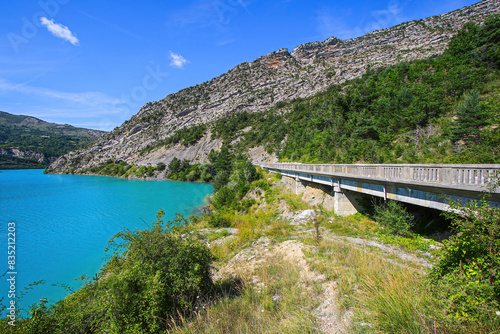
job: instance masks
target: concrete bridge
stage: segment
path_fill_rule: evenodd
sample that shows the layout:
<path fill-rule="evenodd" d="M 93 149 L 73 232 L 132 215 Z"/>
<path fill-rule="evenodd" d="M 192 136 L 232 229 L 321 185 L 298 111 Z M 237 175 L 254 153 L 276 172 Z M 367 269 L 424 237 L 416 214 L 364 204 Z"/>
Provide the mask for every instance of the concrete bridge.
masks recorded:
<path fill-rule="evenodd" d="M 465 202 L 480 199 L 494 176 L 500 173 L 500 165 L 449 165 L 423 164 L 419 165 L 399 164 L 392 165 L 382 164 L 311 164 L 289 163 L 263 164 L 262 167 L 274 173 L 280 172 L 284 177 L 293 178 L 296 183 L 296 193 L 303 187 L 310 183 L 319 184 L 332 192 L 333 198 L 333 207 L 336 214 L 343 216 L 353 214 L 363 209 L 359 202 L 359 194 L 365 194 L 440 210 L 449 210 L 448 199 Z M 491 196 L 488 199 L 491 205 L 498 207 L 500 203 L 500 188 L 489 192 Z"/>

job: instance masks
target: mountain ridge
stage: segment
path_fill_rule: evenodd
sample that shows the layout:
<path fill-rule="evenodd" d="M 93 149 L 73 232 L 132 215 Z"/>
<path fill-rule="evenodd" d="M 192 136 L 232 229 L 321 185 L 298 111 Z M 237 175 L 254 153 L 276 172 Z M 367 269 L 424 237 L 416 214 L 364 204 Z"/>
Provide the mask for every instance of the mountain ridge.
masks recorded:
<path fill-rule="evenodd" d="M 48 164 L 55 161 L 59 156 L 78 147 L 92 143 L 97 138 L 107 132 L 96 130 L 76 127 L 66 124 L 61 124 L 51 123 L 31 116 L 10 114 L 6 112 L 0 111 L 0 169 L 23 168 L 42 168 Z"/>
<path fill-rule="evenodd" d="M 80 172 L 109 160 L 121 160 L 141 166 L 155 164 L 159 162 L 167 163 L 175 157 L 188 159 L 197 162 L 205 161 L 209 149 L 219 149 L 222 145 L 222 140 L 212 140 L 210 130 L 195 144 L 157 147 L 157 143 L 165 140 L 181 129 L 211 123 L 232 114 L 244 111 L 252 113 L 268 110 L 279 102 L 308 97 L 326 90 L 329 86 L 362 76 L 368 68 L 375 68 L 442 54 L 452 36 L 467 22 L 482 23 L 488 15 L 500 12 L 500 3 L 492 0 L 485 0 L 474 5 L 429 18 L 402 23 L 394 27 L 375 31 L 362 36 L 344 41 L 334 37 L 329 38 L 322 42 L 313 42 L 300 45 L 290 52 L 286 49 L 281 49 L 248 62 L 241 63 L 225 73 L 204 83 L 183 89 L 176 93 L 170 94 L 161 100 L 147 103 L 129 120 L 86 150 L 73 151 L 57 160 L 50 168 L 55 172 L 66 173 L 71 170 Z"/>

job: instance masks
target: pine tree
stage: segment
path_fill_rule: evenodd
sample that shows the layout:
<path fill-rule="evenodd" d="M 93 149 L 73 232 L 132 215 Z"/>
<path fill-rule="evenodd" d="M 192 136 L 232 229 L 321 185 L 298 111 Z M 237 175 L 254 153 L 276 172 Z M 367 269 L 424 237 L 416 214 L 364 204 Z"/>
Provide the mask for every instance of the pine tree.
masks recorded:
<path fill-rule="evenodd" d="M 475 90 L 472 90 L 466 95 L 463 103 L 457 108 L 457 112 L 456 114 L 457 118 L 452 129 L 453 139 L 455 141 L 462 139 L 468 144 L 479 144 L 480 138 L 481 128 L 488 124 L 488 115 L 481 106 L 479 92 Z"/>

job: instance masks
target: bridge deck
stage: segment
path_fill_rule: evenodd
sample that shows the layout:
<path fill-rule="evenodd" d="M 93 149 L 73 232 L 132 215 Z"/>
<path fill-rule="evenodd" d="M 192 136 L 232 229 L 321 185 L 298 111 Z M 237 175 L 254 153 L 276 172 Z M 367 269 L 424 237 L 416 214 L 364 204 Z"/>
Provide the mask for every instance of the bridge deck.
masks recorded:
<path fill-rule="evenodd" d="M 392 199 L 421 206 L 442 210 L 449 210 L 448 199 L 465 202 L 480 199 L 482 191 L 487 191 L 491 194 L 490 205 L 499 206 L 500 200 L 500 189 L 488 189 L 489 185 L 500 175 L 500 165 L 367 165 L 314 164 L 278 163 L 262 165 L 263 168 L 267 168 L 275 172 L 279 171 L 285 176 L 293 178 L 299 182 L 305 181 L 330 186 L 335 194 L 335 201 L 342 200 L 344 191 L 361 193 L 386 199 Z M 351 213 L 355 211 L 352 206 L 335 203 L 339 207 L 349 208 L 342 211 Z"/>

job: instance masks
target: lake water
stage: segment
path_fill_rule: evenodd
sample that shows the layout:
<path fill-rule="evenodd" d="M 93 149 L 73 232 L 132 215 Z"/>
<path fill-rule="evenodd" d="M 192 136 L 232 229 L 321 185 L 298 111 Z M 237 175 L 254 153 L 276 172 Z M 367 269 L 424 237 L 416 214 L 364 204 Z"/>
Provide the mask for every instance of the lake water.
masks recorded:
<path fill-rule="evenodd" d="M 2 170 L 0 174 L 0 237 L 0 262 L 1 274 L 8 270 L 8 223 L 15 223 L 15 249 L 16 295 L 34 281 L 45 280 L 45 284 L 34 286 L 23 299 L 19 306 L 25 310 L 32 304 L 44 298 L 54 301 L 62 299 L 68 292 L 64 289 L 53 285 L 67 284 L 74 288 L 78 287 L 80 283 L 74 279 L 84 275 L 93 277 L 104 263 L 105 248 L 109 239 L 124 228 L 133 229 L 143 229 L 156 220 L 155 216 L 160 208 L 165 212 L 164 220 L 173 219 L 176 213 L 181 213 L 186 217 L 191 214 L 196 207 L 202 205 L 204 197 L 213 191 L 212 185 L 208 184 L 161 181 L 129 180 L 100 176 L 56 175 L 45 175 L 42 170 Z M 3 303 L 9 302 L 9 285 L 5 276 L 0 279 L 0 297 L 4 298 Z"/>

